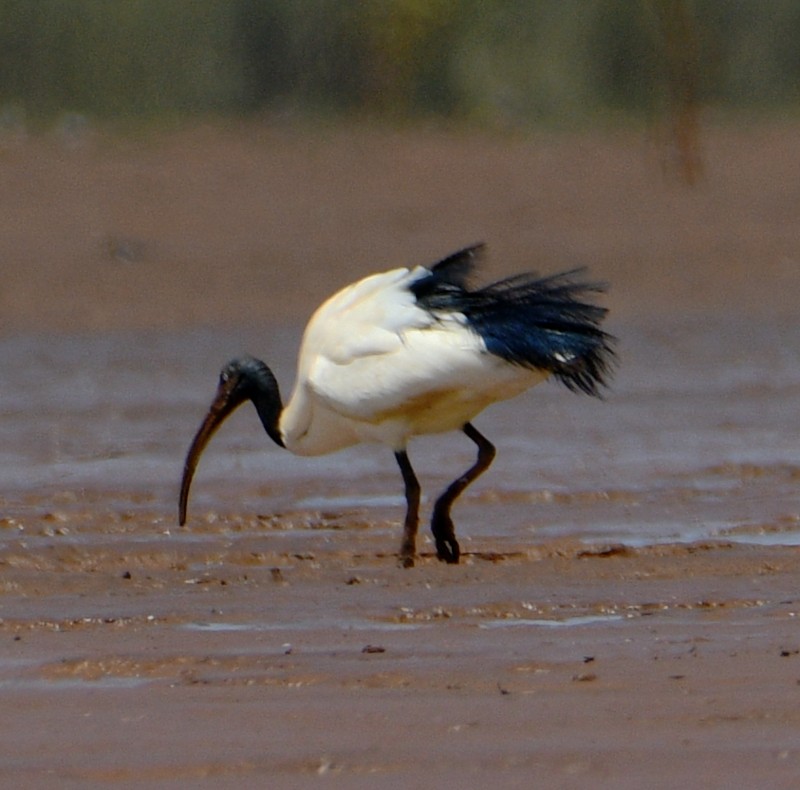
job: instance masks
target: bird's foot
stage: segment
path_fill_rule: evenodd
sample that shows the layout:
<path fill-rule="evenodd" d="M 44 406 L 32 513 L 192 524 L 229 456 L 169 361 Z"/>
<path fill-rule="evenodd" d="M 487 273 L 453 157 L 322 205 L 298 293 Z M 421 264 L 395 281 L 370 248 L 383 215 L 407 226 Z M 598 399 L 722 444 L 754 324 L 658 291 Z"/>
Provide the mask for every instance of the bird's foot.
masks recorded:
<path fill-rule="evenodd" d="M 455 537 L 449 538 L 436 538 L 437 556 L 438 559 L 449 564 L 458 564 L 460 557 L 460 547 Z"/>
<path fill-rule="evenodd" d="M 407 554 L 401 551 L 398 561 L 398 566 L 404 568 L 413 568 L 415 564 L 415 558 L 413 554 Z"/>
<path fill-rule="evenodd" d="M 416 550 L 416 541 L 414 535 L 405 535 L 400 548 L 398 560 L 398 566 L 404 568 L 413 568 L 415 564 Z"/>
<path fill-rule="evenodd" d="M 440 501 L 435 505 L 431 523 L 431 528 L 435 541 L 438 559 L 449 564 L 458 564 L 460 556 L 460 547 L 455 535 L 453 522 L 445 508 L 441 507 Z"/>

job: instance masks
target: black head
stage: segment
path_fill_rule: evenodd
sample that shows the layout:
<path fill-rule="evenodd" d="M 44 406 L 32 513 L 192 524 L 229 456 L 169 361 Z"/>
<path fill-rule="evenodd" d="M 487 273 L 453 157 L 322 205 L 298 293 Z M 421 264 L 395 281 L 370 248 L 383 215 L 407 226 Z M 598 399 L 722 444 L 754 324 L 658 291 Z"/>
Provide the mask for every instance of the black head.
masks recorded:
<path fill-rule="evenodd" d="M 221 371 L 216 394 L 205 417 L 193 440 L 186 457 L 179 501 L 179 522 L 182 526 L 185 521 L 190 486 L 199 458 L 212 436 L 228 416 L 245 401 L 253 401 L 267 434 L 279 445 L 284 446 L 278 425 L 282 405 L 277 381 L 269 368 L 262 361 L 245 354 L 228 362 Z"/>
<path fill-rule="evenodd" d="M 249 355 L 243 355 L 227 362 L 220 372 L 217 394 L 211 408 L 215 405 L 229 413 L 246 400 L 256 400 L 260 394 L 272 390 L 276 385 L 274 375 L 265 363 Z"/>

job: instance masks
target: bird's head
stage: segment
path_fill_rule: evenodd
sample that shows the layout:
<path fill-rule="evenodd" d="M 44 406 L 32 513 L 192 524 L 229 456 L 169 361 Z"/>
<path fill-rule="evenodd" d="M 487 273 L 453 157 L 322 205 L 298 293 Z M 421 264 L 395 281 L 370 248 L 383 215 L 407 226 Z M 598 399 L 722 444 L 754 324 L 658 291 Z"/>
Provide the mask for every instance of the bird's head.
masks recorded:
<path fill-rule="evenodd" d="M 275 380 L 271 371 L 262 361 L 248 355 L 244 355 L 227 362 L 220 373 L 217 392 L 209 410 L 219 412 L 221 420 L 226 417 L 241 404 L 248 400 L 257 400 L 260 394 L 266 391 L 270 391 L 275 385 Z"/>
<path fill-rule="evenodd" d="M 229 415 L 243 403 L 249 400 L 254 403 L 266 432 L 280 446 L 284 446 L 278 425 L 282 405 L 278 385 L 272 372 L 265 363 L 246 354 L 232 360 L 225 365 L 220 373 L 217 391 L 208 411 L 193 440 L 186 457 L 179 501 L 179 524 L 185 525 L 189 490 L 200 456 L 213 435 Z"/>

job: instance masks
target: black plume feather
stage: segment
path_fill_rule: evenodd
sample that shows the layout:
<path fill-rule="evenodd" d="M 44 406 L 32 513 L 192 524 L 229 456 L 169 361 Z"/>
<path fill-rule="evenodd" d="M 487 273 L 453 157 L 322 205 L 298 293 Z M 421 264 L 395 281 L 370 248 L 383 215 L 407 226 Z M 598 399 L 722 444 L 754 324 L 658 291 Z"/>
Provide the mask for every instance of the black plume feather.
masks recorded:
<path fill-rule="evenodd" d="M 590 295 L 606 291 L 603 285 L 577 279 L 584 270 L 578 269 L 542 278 L 530 273 L 514 276 L 475 290 L 468 289 L 466 282 L 483 246 L 476 245 L 449 256 L 432 268 L 431 273 L 410 286 L 420 306 L 432 312 L 458 312 L 464 315 L 470 327 L 481 336 L 489 352 L 515 364 L 550 372 L 571 390 L 599 396 L 599 388 L 606 385 L 614 361 L 613 338 L 599 328 L 608 311 L 588 300 Z"/>

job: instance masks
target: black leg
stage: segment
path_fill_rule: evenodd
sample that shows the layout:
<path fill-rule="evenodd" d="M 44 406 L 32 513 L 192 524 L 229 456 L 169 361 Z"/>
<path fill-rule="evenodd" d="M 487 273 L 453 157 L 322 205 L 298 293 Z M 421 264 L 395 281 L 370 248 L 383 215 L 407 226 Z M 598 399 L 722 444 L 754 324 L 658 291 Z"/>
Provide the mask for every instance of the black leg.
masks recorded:
<path fill-rule="evenodd" d="M 449 486 L 440 496 L 435 503 L 432 516 L 431 527 L 436 543 L 438 559 L 450 563 L 458 563 L 460 555 L 460 548 L 455 536 L 453 523 L 450 513 L 451 506 L 464 489 L 478 477 L 491 465 L 496 453 L 494 445 L 487 439 L 470 423 L 466 423 L 461 430 L 478 445 L 478 456 L 475 464 Z"/>
<path fill-rule="evenodd" d="M 420 495 L 421 491 L 419 483 L 405 450 L 394 453 L 404 479 L 407 510 L 404 524 L 403 537 L 400 552 L 400 561 L 403 567 L 413 567 L 415 555 L 416 535 L 418 531 Z"/>

